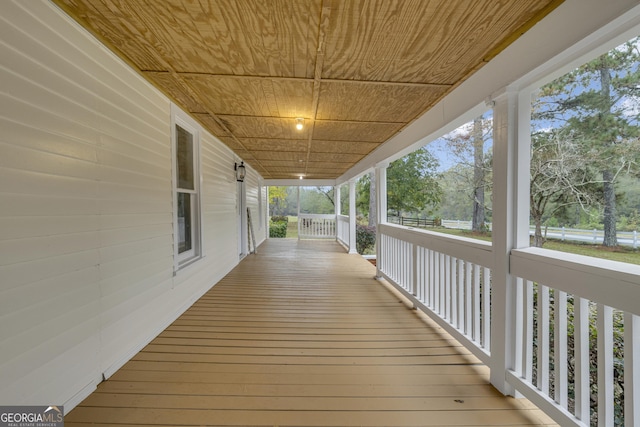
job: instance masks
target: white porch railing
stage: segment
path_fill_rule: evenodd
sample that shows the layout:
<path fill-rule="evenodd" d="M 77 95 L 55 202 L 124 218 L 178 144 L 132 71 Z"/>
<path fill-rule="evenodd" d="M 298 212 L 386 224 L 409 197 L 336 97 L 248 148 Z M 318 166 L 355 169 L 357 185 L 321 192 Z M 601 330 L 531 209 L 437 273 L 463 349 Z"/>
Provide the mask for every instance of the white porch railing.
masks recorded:
<path fill-rule="evenodd" d="M 507 381 L 520 393 L 528 398 L 562 425 L 587 426 L 597 417 L 599 426 L 620 425 L 624 410 L 624 426 L 640 426 L 640 266 L 625 264 L 534 248 L 511 251 L 510 264 L 515 308 L 506 317 L 515 327 L 513 342 L 507 346 L 515 365 L 506 372 Z M 499 308 L 491 305 L 491 274 L 494 258 L 492 244 L 479 241 L 387 224 L 378 226 L 380 237 L 378 265 L 379 273 L 491 368 L 496 370 L 491 353 L 490 320 Z M 614 376 L 614 364 L 618 373 L 623 371 L 624 381 Z M 596 389 L 597 405 L 590 401 Z M 597 372 L 597 380 L 592 380 L 589 372 Z M 597 362 L 592 356 L 597 350 Z"/>
<path fill-rule="evenodd" d="M 338 215 L 337 220 L 337 237 L 338 241 L 347 247 L 349 247 L 350 241 L 350 220 L 349 216 L 342 215 Z"/>
<path fill-rule="evenodd" d="M 336 239 L 336 216 L 333 214 L 300 214 L 298 218 L 299 226 L 299 238 L 316 239 Z"/>
<path fill-rule="evenodd" d="M 380 257 L 377 261 L 379 271 L 387 280 L 398 288 L 420 308 L 428 314 L 486 364 L 489 364 L 490 352 L 490 299 L 491 267 L 493 260 L 491 243 L 468 239 L 449 237 L 423 230 L 410 230 L 405 227 L 388 224 L 382 224 L 377 227 L 380 234 Z"/>
<path fill-rule="evenodd" d="M 624 411 L 624 426 L 640 426 L 640 309 L 640 267 L 632 265 L 533 248 L 513 251 L 511 257 L 511 273 L 516 276 L 517 329 L 514 370 L 508 373 L 508 380 L 516 389 L 564 425 L 588 426 L 597 418 L 598 426 L 621 425 Z M 624 373 L 622 378 L 615 378 L 614 364 Z M 597 406 L 590 399 L 597 388 Z"/>

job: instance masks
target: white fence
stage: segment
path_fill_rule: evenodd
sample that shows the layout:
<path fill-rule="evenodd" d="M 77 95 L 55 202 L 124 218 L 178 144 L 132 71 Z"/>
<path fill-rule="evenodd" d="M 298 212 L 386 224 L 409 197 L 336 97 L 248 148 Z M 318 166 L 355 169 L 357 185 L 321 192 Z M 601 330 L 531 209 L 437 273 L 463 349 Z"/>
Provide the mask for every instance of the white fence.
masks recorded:
<path fill-rule="evenodd" d="M 595 244 L 601 244 L 604 239 L 604 231 L 595 229 L 591 230 L 575 229 L 560 227 L 548 227 L 543 231 L 547 238 L 552 238 L 554 239 L 587 242 Z M 634 248 L 638 248 L 638 234 L 636 230 L 631 232 L 617 232 L 618 245 L 631 246 Z M 534 234 L 532 230 L 530 234 Z"/>
<path fill-rule="evenodd" d="M 585 242 L 596 244 L 602 244 L 604 237 L 604 231 L 595 229 L 590 230 L 582 229 L 577 229 L 562 227 L 545 227 L 543 230 L 544 235 L 548 238 L 561 240 Z M 617 232 L 617 236 L 618 244 L 624 246 L 630 246 L 635 249 L 639 247 L 638 231 L 631 231 L 629 232 Z M 469 230 L 472 228 L 472 221 L 450 220 L 442 220 L 442 227 Z M 532 225 L 530 229 L 530 234 L 533 235 L 535 230 Z M 488 230 L 491 230 L 491 224 L 487 223 Z"/>
<path fill-rule="evenodd" d="M 505 372 L 508 383 L 518 392 L 530 399 L 562 425 L 589 426 L 592 418 L 598 418 L 598 426 L 620 425 L 620 417 L 624 409 L 624 426 L 639 426 L 640 420 L 640 266 L 534 248 L 514 250 L 510 256 L 512 298 L 509 313 L 497 313 L 500 307 L 491 304 L 491 281 L 494 252 L 490 243 L 387 224 L 379 225 L 380 241 L 378 267 L 381 275 L 409 298 L 486 364 L 493 368 L 492 358 L 513 360 L 513 367 Z M 507 345 L 506 354 L 491 355 L 491 318 L 505 318 L 515 331 Z M 624 394 L 614 401 L 614 389 L 621 386 L 614 375 L 614 363 L 624 370 Z M 597 405 L 591 405 L 591 395 L 597 385 Z M 614 340 L 614 322 L 623 334 Z M 624 353 L 622 360 L 618 359 L 621 339 Z M 591 381 L 590 372 L 597 372 L 597 380 Z M 591 356 L 597 350 L 597 363 Z"/>
<path fill-rule="evenodd" d="M 333 214 L 300 214 L 298 218 L 299 238 L 304 239 L 336 239 L 336 216 Z"/>

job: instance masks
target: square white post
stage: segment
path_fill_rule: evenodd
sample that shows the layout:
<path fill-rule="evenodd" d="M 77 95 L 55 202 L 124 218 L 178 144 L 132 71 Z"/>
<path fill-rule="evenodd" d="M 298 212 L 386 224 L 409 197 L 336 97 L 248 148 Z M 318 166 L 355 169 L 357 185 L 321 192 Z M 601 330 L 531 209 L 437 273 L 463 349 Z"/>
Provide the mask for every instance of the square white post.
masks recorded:
<path fill-rule="evenodd" d="M 349 180 L 349 246 L 349 254 L 357 254 L 356 243 L 356 182 L 355 178 L 354 179 Z"/>
<path fill-rule="evenodd" d="M 376 277 L 382 277 L 380 269 L 382 258 L 380 231 L 379 225 L 387 222 L 387 171 L 388 163 L 384 163 L 375 166 L 376 192 L 376 203 L 377 207 L 376 224 L 376 270 L 377 268 Z"/>
<path fill-rule="evenodd" d="M 266 200 L 265 219 L 264 217 L 266 234 L 265 239 L 269 239 L 270 237 L 270 196 L 269 198 L 270 191 L 270 187 L 265 185 L 264 190 L 266 193 Z"/>
<path fill-rule="evenodd" d="M 491 383 L 505 395 L 514 395 L 515 390 L 506 380 L 506 372 L 515 368 L 516 344 L 523 338 L 517 332 L 523 328 L 515 323 L 517 306 L 515 277 L 511 276 L 509 268 L 509 258 L 512 249 L 529 246 L 529 160 L 530 138 L 530 95 L 528 91 L 521 92 L 507 91 L 495 99 L 493 114 L 493 187 L 493 225 L 492 229 L 494 260 L 492 280 L 491 309 L 491 371 L 490 375 Z"/>
<path fill-rule="evenodd" d="M 624 314 L 624 377 L 625 393 L 624 397 L 625 413 L 625 427 L 640 425 L 640 415 L 637 414 L 640 410 L 640 317 L 628 312 Z"/>
<path fill-rule="evenodd" d="M 343 234 L 342 235 L 343 229 L 343 223 L 338 219 L 341 214 L 341 186 L 337 184 L 334 187 L 334 202 L 335 212 L 336 234 L 336 241 L 340 242 L 342 238 Z"/>
<path fill-rule="evenodd" d="M 298 240 L 300 240 L 301 228 L 300 209 L 300 186 L 297 186 L 297 224 L 298 236 Z"/>

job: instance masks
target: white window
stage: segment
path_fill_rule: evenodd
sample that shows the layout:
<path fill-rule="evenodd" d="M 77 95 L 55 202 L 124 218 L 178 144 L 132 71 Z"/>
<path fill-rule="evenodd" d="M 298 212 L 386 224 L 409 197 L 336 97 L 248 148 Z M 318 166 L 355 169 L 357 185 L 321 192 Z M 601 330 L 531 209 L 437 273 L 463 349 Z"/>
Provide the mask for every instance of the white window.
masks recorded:
<path fill-rule="evenodd" d="M 174 201 L 174 245 L 175 271 L 193 262 L 201 257 L 200 187 L 199 160 L 199 134 L 196 124 L 179 112 L 174 112 L 173 117 L 172 130 Z"/>

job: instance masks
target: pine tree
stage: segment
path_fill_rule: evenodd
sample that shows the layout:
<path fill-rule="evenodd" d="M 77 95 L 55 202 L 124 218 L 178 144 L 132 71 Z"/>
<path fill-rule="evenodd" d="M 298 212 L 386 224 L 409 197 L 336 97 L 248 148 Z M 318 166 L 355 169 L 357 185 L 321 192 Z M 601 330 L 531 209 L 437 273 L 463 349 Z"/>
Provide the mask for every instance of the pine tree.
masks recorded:
<path fill-rule="evenodd" d="M 630 170 L 637 162 L 639 154 L 635 148 L 639 134 L 637 109 L 628 106 L 637 104 L 640 93 L 640 54 L 638 50 L 638 39 L 634 39 L 582 66 L 542 88 L 541 94 L 547 104 L 533 118 L 550 123 L 562 129 L 562 134 L 574 141 L 579 141 L 578 146 L 584 167 L 597 172 L 600 177 L 598 186 L 590 185 L 594 199 L 599 201 L 603 207 L 604 246 L 617 246 L 616 229 L 616 184 L 621 173 Z"/>

